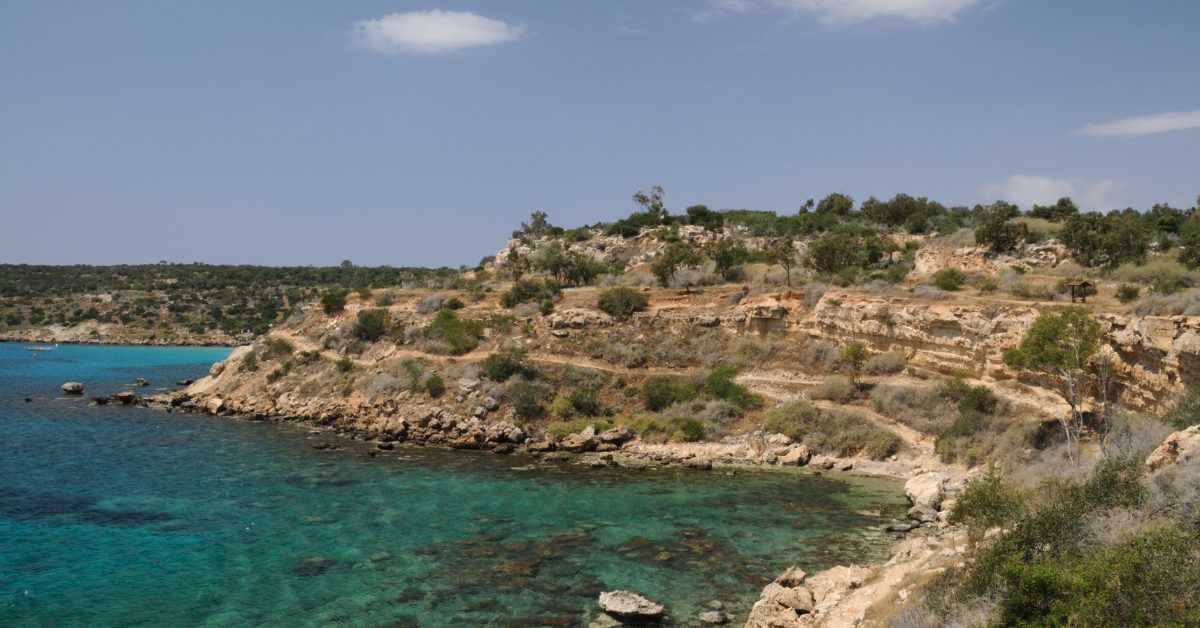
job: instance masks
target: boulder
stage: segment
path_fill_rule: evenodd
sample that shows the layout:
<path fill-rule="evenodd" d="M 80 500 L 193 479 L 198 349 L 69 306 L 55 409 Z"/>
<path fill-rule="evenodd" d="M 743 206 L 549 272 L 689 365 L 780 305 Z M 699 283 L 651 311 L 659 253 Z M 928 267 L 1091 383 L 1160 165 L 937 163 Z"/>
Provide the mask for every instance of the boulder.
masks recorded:
<path fill-rule="evenodd" d="M 793 440 L 788 436 L 781 434 L 773 434 L 766 439 L 766 443 L 769 445 L 780 446 L 786 446 L 792 444 Z"/>
<path fill-rule="evenodd" d="M 618 426 L 605 431 L 598 436 L 599 440 L 607 444 L 620 445 L 627 441 L 631 440 L 634 436 L 633 432 L 627 426 Z"/>
<path fill-rule="evenodd" d="M 708 611 L 703 613 L 698 616 L 698 620 L 703 623 L 714 624 L 724 624 L 728 619 L 727 615 L 721 611 Z"/>
<path fill-rule="evenodd" d="M 113 401 L 118 402 L 124 405 L 131 405 L 137 401 L 137 396 L 131 391 L 125 391 L 121 392 L 115 393 L 109 398 Z"/>
<path fill-rule="evenodd" d="M 515 447 L 512 443 L 502 443 L 497 445 L 492 449 L 492 453 L 497 454 L 510 454 L 514 451 Z"/>
<path fill-rule="evenodd" d="M 483 407 L 490 411 L 494 411 L 499 408 L 499 404 L 494 398 L 490 397 L 485 397 L 482 401 Z"/>
<path fill-rule="evenodd" d="M 821 469 L 831 469 L 836 462 L 834 458 L 821 455 L 816 455 L 811 457 L 808 463 L 808 466 Z"/>
<path fill-rule="evenodd" d="M 779 464 L 783 465 L 798 466 L 808 465 L 811 458 L 811 454 L 806 445 L 798 445 L 793 447 L 779 459 Z"/>
<path fill-rule="evenodd" d="M 549 453 L 542 456 L 542 460 L 550 462 L 567 462 L 571 459 L 567 454 L 561 453 Z"/>
<path fill-rule="evenodd" d="M 712 461 L 710 458 L 696 457 L 689 458 L 682 461 L 682 466 L 693 469 L 704 470 L 711 470 L 712 466 Z"/>
<path fill-rule="evenodd" d="M 559 448 L 567 451 L 576 452 L 586 452 L 595 449 L 598 443 L 597 439 L 594 434 L 594 429 L 590 426 L 582 432 L 569 435 L 560 443 Z"/>
<path fill-rule="evenodd" d="M 143 378 L 135 378 L 131 384 L 133 386 L 144 387 L 150 384 Z"/>
<path fill-rule="evenodd" d="M 798 612 L 811 612 L 814 607 L 813 596 L 806 587 L 786 587 L 776 583 L 771 583 L 766 586 L 760 596 L 760 600 L 766 600 L 794 610 Z"/>
<path fill-rule="evenodd" d="M 225 362 L 219 362 L 214 364 L 210 369 L 209 375 L 213 377 L 217 377 L 224 371 L 225 367 Z"/>
<path fill-rule="evenodd" d="M 551 440 L 547 439 L 543 439 L 543 440 L 530 443 L 527 446 L 528 451 L 533 452 L 554 452 L 557 448 L 557 444 Z"/>
<path fill-rule="evenodd" d="M 74 382 L 68 382 L 63 384 L 61 388 L 66 394 L 75 395 L 81 395 L 84 390 L 84 386 L 82 383 Z"/>
<path fill-rule="evenodd" d="M 222 411 L 226 408 L 224 400 L 218 397 L 209 400 L 205 406 L 205 409 L 212 414 L 216 414 Z"/>
<path fill-rule="evenodd" d="M 1146 460 L 1146 464 L 1150 469 L 1155 470 L 1168 466 L 1184 462 L 1196 457 L 1200 450 L 1200 425 L 1194 425 L 1184 430 L 1175 432 L 1168 437 L 1159 447 L 1154 450 Z"/>
<path fill-rule="evenodd" d="M 938 473 L 929 473 L 916 476 L 905 483 L 905 493 L 911 501 L 915 507 L 922 507 L 930 509 L 936 514 L 945 496 L 945 486 L 948 481 L 947 477 Z"/>
<path fill-rule="evenodd" d="M 459 389 L 465 392 L 470 392 L 479 387 L 481 383 L 479 379 L 469 378 L 464 377 L 457 381 Z"/>
<path fill-rule="evenodd" d="M 802 569 L 794 565 L 784 571 L 780 576 L 776 578 L 775 583 L 785 587 L 797 587 L 802 585 L 807 574 Z"/>
<path fill-rule="evenodd" d="M 663 605 L 654 603 L 639 595 L 630 591 L 616 590 L 618 591 L 602 592 L 599 597 L 599 607 L 608 614 L 624 618 L 639 619 L 657 619 L 663 616 L 665 609 Z"/>
<path fill-rule="evenodd" d="M 925 523 L 933 522 L 938 520 L 938 511 L 926 504 L 918 504 L 910 508 L 907 513 L 909 517 Z"/>
<path fill-rule="evenodd" d="M 838 566 L 810 577 L 807 580 L 807 586 L 816 604 L 824 604 L 841 600 L 847 591 L 861 587 L 872 574 L 871 570 L 852 565 L 848 567 Z"/>
<path fill-rule="evenodd" d="M 176 382 L 176 385 L 181 386 L 189 386 L 194 383 L 194 380 L 190 379 L 183 379 Z"/>

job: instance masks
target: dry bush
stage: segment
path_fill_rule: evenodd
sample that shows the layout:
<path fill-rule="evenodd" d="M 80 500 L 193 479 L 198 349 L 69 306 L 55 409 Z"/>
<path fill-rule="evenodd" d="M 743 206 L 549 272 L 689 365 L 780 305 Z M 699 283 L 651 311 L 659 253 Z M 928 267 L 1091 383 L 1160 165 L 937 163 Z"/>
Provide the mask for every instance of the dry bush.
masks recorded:
<path fill-rule="evenodd" d="M 713 367 L 722 360 L 724 340 L 720 331 L 716 329 L 706 329 L 690 340 L 690 345 L 694 360 L 705 367 Z"/>
<path fill-rule="evenodd" d="M 904 351 L 898 349 L 874 356 L 867 360 L 863 366 L 863 372 L 867 374 L 878 375 L 894 374 L 903 371 L 906 365 L 906 360 Z"/>
<path fill-rule="evenodd" d="M 951 295 L 947 292 L 934 286 L 921 285 L 914 288 L 913 295 L 916 298 L 934 300 L 941 300 L 948 299 Z"/>
<path fill-rule="evenodd" d="M 816 399 L 822 399 L 831 401 L 835 403 L 846 403 L 852 400 L 855 396 L 856 390 L 849 378 L 839 375 L 833 375 L 825 378 L 823 382 L 811 392 L 811 396 Z"/>
<path fill-rule="evenodd" d="M 810 308 L 815 307 L 828 289 L 827 285 L 815 282 L 806 284 L 801 289 L 804 293 L 803 302 L 805 306 Z"/>
<path fill-rule="evenodd" d="M 368 398 L 368 402 L 373 402 L 380 397 L 391 395 L 401 388 L 400 380 L 387 373 L 382 373 L 375 377 L 373 381 L 367 386 L 366 390 Z"/>
<path fill-rule="evenodd" d="M 1139 265 L 1133 262 L 1126 263 L 1113 271 L 1112 276 L 1117 281 L 1128 283 L 1135 283 L 1145 285 L 1158 285 L 1173 284 L 1187 286 L 1195 286 L 1200 285 L 1200 270 L 1187 270 L 1177 259 L 1177 255 L 1172 252 L 1161 256 L 1151 258 Z"/>
<path fill-rule="evenodd" d="M 711 261 L 707 261 L 698 267 L 681 269 L 675 272 L 671 279 L 670 286 L 676 288 L 695 286 L 707 286 L 716 285 L 723 283 L 720 277 L 715 274 L 715 263 Z"/>
<path fill-rule="evenodd" d="M 1063 227 L 1063 223 L 1055 223 L 1044 219 L 1027 217 L 1018 217 L 1010 220 L 1011 223 L 1018 224 L 1025 224 L 1030 231 L 1037 231 L 1047 235 L 1049 237 L 1056 237 Z"/>
<path fill-rule="evenodd" d="M 619 342 L 611 342 L 595 341 L 587 344 L 585 348 L 593 359 L 601 359 L 614 364 L 619 364 L 627 368 L 638 368 L 644 366 L 647 358 L 645 346 L 638 343 L 626 344 Z"/>
<path fill-rule="evenodd" d="M 924 434 L 935 435 L 950 427 L 957 415 L 957 411 L 953 404 L 942 395 L 937 387 L 930 386 L 926 387 L 880 384 L 871 391 L 871 399 L 875 402 L 876 410 L 881 414 L 889 417 Z"/>
<path fill-rule="evenodd" d="M 413 344 L 418 351 L 435 355 L 449 355 L 453 352 L 451 346 L 441 339 L 418 336 Z"/>
<path fill-rule="evenodd" d="M 1153 293 L 1140 301 L 1132 308 L 1133 313 L 1140 316 L 1154 315 L 1163 316 L 1193 316 L 1200 315 L 1200 290 L 1193 290 L 1185 293 L 1166 296 L 1158 293 Z"/>
<path fill-rule="evenodd" d="M 735 340 L 729 347 L 726 361 L 739 366 L 753 366 L 762 364 L 770 360 L 783 349 L 782 342 L 772 335 L 762 339 L 746 337 Z"/>
<path fill-rule="evenodd" d="M 1144 459 L 1166 439 L 1175 429 L 1163 423 L 1159 418 L 1149 415 L 1119 410 L 1114 418 L 1112 428 L 1108 434 L 1106 446 L 1109 455 L 1137 459 Z"/>
<path fill-rule="evenodd" d="M 607 379 L 605 375 L 596 369 L 586 368 L 581 368 L 571 364 L 567 364 L 562 369 L 559 376 L 559 383 L 564 386 L 575 388 L 599 389 L 603 387 Z"/>
<path fill-rule="evenodd" d="M 689 340 L 684 338 L 671 335 L 655 334 L 652 340 L 654 348 L 651 355 L 653 362 L 675 366 L 690 366 L 693 362 L 693 356 Z"/>
<path fill-rule="evenodd" d="M 658 416 L 660 420 L 668 423 L 677 419 L 695 419 L 704 424 L 708 435 L 716 437 L 726 436 L 729 432 L 729 428 L 742 414 L 741 410 L 724 400 L 695 400 L 676 403 L 662 411 Z"/>
<path fill-rule="evenodd" d="M 843 365 L 840 359 L 841 348 L 830 339 L 821 338 L 819 339 L 810 339 L 804 342 L 800 348 L 799 361 L 806 366 L 825 372 L 833 372 L 841 369 Z"/>
<path fill-rule="evenodd" d="M 968 228 L 960 228 L 952 234 L 934 239 L 921 241 L 921 247 L 935 245 L 950 248 L 973 247 L 977 246 L 975 239 L 974 229 Z"/>
<path fill-rule="evenodd" d="M 422 299 L 417 306 L 417 313 L 422 315 L 434 313 L 441 309 L 445 301 L 441 295 L 431 295 Z"/>

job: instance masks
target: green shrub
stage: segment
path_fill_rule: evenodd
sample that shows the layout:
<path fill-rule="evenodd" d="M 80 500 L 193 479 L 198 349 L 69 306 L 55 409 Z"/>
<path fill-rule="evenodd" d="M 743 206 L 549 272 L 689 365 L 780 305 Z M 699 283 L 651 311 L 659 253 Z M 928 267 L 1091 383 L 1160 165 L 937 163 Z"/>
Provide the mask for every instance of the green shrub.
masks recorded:
<path fill-rule="evenodd" d="M 335 366 L 339 371 L 344 373 L 350 371 L 353 367 L 354 363 L 352 359 L 348 357 L 343 357 L 335 362 Z"/>
<path fill-rule="evenodd" d="M 867 439 L 865 446 L 865 452 L 867 456 L 873 460 L 882 460 L 898 453 L 904 441 L 897 435 L 890 431 L 880 429 L 873 431 Z"/>
<path fill-rule="evenodd" d="M 660 411 L 677 402 L 685 402 L 696 398 L 698 391 L 694 382 L 686 380 L 678 381 L 668 376 L 648 376 L 643 384 L 642 395 L 643 405 L 652 412 Z"/>
<path fill-rule="evenodd" d="M 439 398 L 447 391 L 442 377 L 438 375 L 433 375 L 426 380 L 425 387 L 430 396 L 434 398 Z"/>
<path fill-rule="evenodd" d="M 648 297 L 642 293 L 627 287 L 616 287 L 608 289 L 601 293 L 598 300 L 598 306 L 600 310 L 618 319 L 626 319 L 634 313 L 645 309 L 648 304 Z"/>
<path fill-rule="evenodd" d="M 347 354 L 360 355 L 366 351 L 367 345 L 364 340 L 355 339 L 345 347 L 345 351 Z"/>
<path fill-rule="evenodd" d="M 971 388 L 969 384 L 966 380 L 966 374 L 960 371 L 951 379 L 943 381 L 940 386 L 940 392 L 947 398 L 956 403 L 964 397 L 969 392 Z"/>
<path fill-rule="evenodd" d="M 737 384 L 732 381 L 739 371 L 735 367 L 727 365 L 721 365 L 707 376 L 705 386 L 705 392 L 715 398 L 724 400 L 742 409 L 749 409 L 761 407 L 763 403 L 763 398 L 750 392 L 746 387 Z"/>
<path fill-rule="evenodd" d="M 705 434 L 705 428 L 702 422 L 693 418 L 685 418 L 681 419 L 676 419 L 671 421 L 671 426 L 677 429 L 672 435 L 672 440 L 683 442 L 695 442 L 703 439 Z"/>
<path fill-rule="evenodd" d="M 522 303 L 533 301 L 540 302 L 546 299 L 553 299 L 561 294 L 561 287 L 557 282 L 553 281 L 542 282 L 530 279 L 516 281 L 509 290 L 502 293 L 500 303 L 502 307 L 511 308 Z"/>
<path fill-rule="evenodd" d="M 1115 296 L 1118 301 L 1123 304 L 1128 304 L 1140 298 L 1140 290 L 1138 287 L 1126 284 L 1122 284 L 1115 292 Z"/>
<path fill-rule="evenodd" d="M 464 302 L 457 298 L 451 298 L 442 306 L 454 310 L 458 310 L 466 307 Z"/>
<path fill-rule="evenodd" d="M 522 371 L 524 367 L 523 363 L 527 355 L 526 349 L 520 347 L 503 348 L 500 352 L 489 354 L 480 364 L 488 378 L 496 382 L 504 382 L 514 375 Z"/>
<path fill-rule="evenodd" d="M 886 458 L 899 450 L 900 438 L 890 431 L 875 426 L 870 420 L 858 413 L 837 408 L 823 412 L 806 401 L 787 403 L 770 411 L 764 421 L 763 429 L 768 432 L 783 434 L 795 440 L 803 442 L 819 453 L 845 456 L 860 453 L 876 459 Z"/>
<path fill-rule="evenodd" d="M 258 363 L 256 355 L 251 351 L 244 356 L 238 368 L 238 372 L 253 372 L 258 370 Z"/>
<path fill-rule="evenodd" d="M 542 404 L 544 393 L 539 387 L 529 382 L 517 382 L 508 387 L 506 394 L 506 400 L 514 409 L 517 415 L 524 419 L 534 419 L 539 417 L 545 412 Z"/>
<path fill-rule="evenodd" d="M 369 342 L 375 342 L 382 338 L 387 332 L 391 319 L 387 309 L 379 308 L 360 311 L 351 332 L 353 336 Z"/>
<path fill-rule="evenodd" d="M 364 301 L 370 299 L 372 295 L 372 292 L 369 286 L 359 286 L 355 291 Z"/>
<path fill-rule="evenodd" d="M 934 276 L 934 285 L 942 290 L 951 291 L 958 290 L 967 280 L 966 274 L 956 268 L 947 268 L 937 272 Z"/>
<path fill-rule="evenodd" d="M 285 357 L 290 355 L 294 352 L 294 348 L 286 339 L 275 337 L 267 339 L 264 343 L 264 350 L 262 354 L 263 359 L 271 359 L 277 357 Z"/>
<path fill-rule="evenodd" d="M 441 340 L 447 344 L 450 354 L 459 355 L 469 352 L 478 346 L 486 325 L 483 321 L 468 319 L 460 319 L 453 309 L 441 308 L 434 319 L 422 332 L 424 338 Z"/>
<path fill-rule="evenodd" d="M 269 383 L 273 383 L 289 374 L 293 366 L 293 364 L 290 360 L 285 362 L 282 366 L 274 370 L 268 374 L 267 379 Z"/>
<path fill-rule="evenodd" d="M 544 316 L 550 315 L 553 311 L 555 306 L 555 302 L 550 299 L 544 299 L 539 305 L 539 312 Z"/>
<path fill-rule="evenodd" d="M 637 415 L 630 419 L 627 425 L 631 430 L 643 437 L 655 433 L 665 433 L 669 426 L 668 422 L 654 415 Z"/>
<path fill-rule="evenodd" d="M 1174 408 L 1163 417 L 1164 422 L 1179 430 L 1183 430 L 1193 425 L 1200 424 L 1200 384 L 1191 384 L 1177 400 Z"/>
<path fill-rule="evenodd" d="M 321 296 L 320 301 L 324 312 L 328 315 L 332 315 L 340 312 L 344 310 L 348 292 L 344 291 L 336 291 L 334 292 L 328 292 Z"/>
<path fill-rule="evenodd" d="M 953 524 L 961 524 L 980 532 L 989 528 L 1006 525 L 1019 514 L 1022 506 L 1022 495 L 1004 483 L 998 471 L 993 470 L 986 475 L 971 482 L 955 503 L 947 520 Z"/>
<path fill-rule="evenodd" d="M 996 408 L 998 401 L 989 387 L 981 385 L 970 388 L 962 397 L 959 401 L 957 407 L 961 413 L 975 412 L 982 414 L 991 414 Z"/>
<path fill-rule="evenodd" d="M 987 294 L 995 293 L 999 288 L 999 283 L 994 279 L 989 278 L 980 282 L 978 289 L 980 293 Z"/>

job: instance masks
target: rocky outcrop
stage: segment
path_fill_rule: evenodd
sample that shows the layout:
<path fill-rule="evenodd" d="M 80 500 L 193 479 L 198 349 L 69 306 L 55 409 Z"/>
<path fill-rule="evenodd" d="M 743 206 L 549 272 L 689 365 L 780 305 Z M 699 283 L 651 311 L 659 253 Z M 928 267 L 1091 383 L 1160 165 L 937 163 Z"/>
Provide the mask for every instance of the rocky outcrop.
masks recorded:
<path fill-rule="evenodd" d="M 65 394 L 74 395 L 81 395 L 84 390 L 84 384 L 77 382 L 68 382 L 63 384 L 61 388 Z"/>
<path fill-rule="evenodd" d="M 599 597 L 599 606 L 606 613 L 619 617 L 633 619 L 657 619 L 663 616 L 665 609 L 663 605 L 655 603 L 633 592 L 621 590 L 606 592 L 602 592 Z"/>
<path fill-rule="evenodd" d="M 1052 267 L 1069 258 L 1069 250 L 1056 240 L 1051 239 L 1043 243 L 1024 245 L 1013 254 L 993 254 L 985 247 L 972 246 L 953 248 L 938 246 L 927 246 L 918 251 L 914 260 L 914 273 L 918 275 L 930 275 L 947 268 L 957 268 L 966 272 L 982 272 L 992 274 L 1001 273 L 1013 267 L 1021 267 L 1027 269 Z"/>
<path fill-rule="evenodd" d="M 598 441 L 595 435 L 594 427 L 589 426 L 581 432 L 569 435 L 559 444 L 559 449 L 577 453 L 591 451 L 597 447 Z"/>
<path fill-rule="evenodd" d="M 578 308 L 569 308 L 552 313 L 546 320 L 549 327 L 554 330 L 567 329 L 581 329 L 612 326 L 613 318 L 606 313 L 593 310 Z"/>
<path fill-rule="evenodd" d="M 1184 430 L 1175 432 L 1168 437 L 1160 446 L 1153 451 L 1147 459 L 1146 464 L 1150 469 L 1155 470 L 1186 462 L 1195 458 L 1200 458 L 1200 425 L 1194 425 Z"/>
<path fill-rule="evenodd" d="M 1005 305 L 923 303 L 909 298 L 840 294 L 828 291 L 808 315 L 790 324 L 811 337 L 828 338 L 840 343 L 863 341 L 874 352 L 903 350 L 909 365 L 949 375 L 962 371 L 985 381 L 1012 380 L 1018 376 L 1001 362 L 1003 352 L 1017 347 L 1028 328 L 1041 313 L 1038 307 Z M 1110 397 L 1118 397 L 1134 409 L 1159 412 L 1186 385 L 1200 381 L 1200 317 L 1127 316 L 1112 314 L 1097 314 L 1105 334 L 1101 349 L 1110 356 L 1117 377 Z"/>
<path fill-rule="evenodd" d="M 905 483 L 905 494 L 913 504 L 908 512 L 909 516 L 923 522 L 932 522 L 937 520 L 939 510 L 946 495 L 946 486 L 949 480 L 946 476 L 938 473 L 929 473 L 914 477 Z"/>

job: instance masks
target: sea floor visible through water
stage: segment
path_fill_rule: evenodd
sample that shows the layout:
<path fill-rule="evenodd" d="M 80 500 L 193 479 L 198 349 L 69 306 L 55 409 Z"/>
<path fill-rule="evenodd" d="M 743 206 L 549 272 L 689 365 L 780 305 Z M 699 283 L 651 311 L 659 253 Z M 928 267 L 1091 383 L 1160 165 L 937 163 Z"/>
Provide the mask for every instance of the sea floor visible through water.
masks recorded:
<path fill-rule="evenodd" d="M 342 440 L 343 450 L 315 452 L 308 427 L 125 407 L 89 406 L 87 396 L 124 390 L 135 376 L 152 382 L 141 394 L 171 389 L 176 379 L 202 377 L 229 349 L 66 346 L 34 358 L 19 345 L 0 344 L 0 423 L 0 625 L 19 627 L 70 626 L 428 626 L 587 626 L 602 590 L 630 589 L 667 605 L 669 625 L 690 626 L 714 599 L 740 624 L 765 583 L 795 563 L 811 573 L 841 563 L 883 561 L 894 539 L 870 528 L 906 511 L 901 485 L 887 480 L 797 472 L 594 469 L 580 465 L 539 462 L 532 457 L 404 446 L 370 457 L 373 444 Z M 85 397 L 65 397 L 57 388 L 65 381 L 82 381 Z"/>

